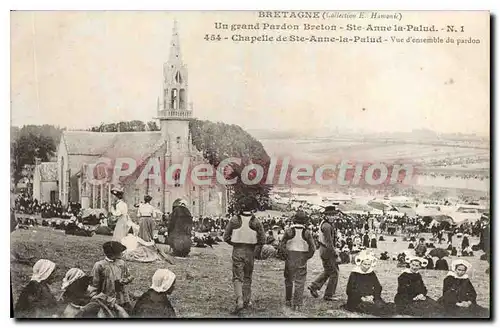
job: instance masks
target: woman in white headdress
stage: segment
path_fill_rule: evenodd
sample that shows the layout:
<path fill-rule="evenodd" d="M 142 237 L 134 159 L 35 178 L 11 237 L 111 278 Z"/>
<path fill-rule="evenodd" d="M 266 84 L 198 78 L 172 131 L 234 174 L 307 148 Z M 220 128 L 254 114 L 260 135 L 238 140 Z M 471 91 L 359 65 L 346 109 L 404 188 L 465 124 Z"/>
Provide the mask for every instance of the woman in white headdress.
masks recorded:
<path fill-rule="evenodd" d="M 30 281 L 21 292 L 14 309 L 14 314 L 15 318 L 46 318 L 51 317 L 57 313 L 57 301 L 50 290 L 49 285 L 52 281 L 54 276 L 53 273 L 56 266 L 54 262 L 42 258 L 41 260 L 37 261 L 33 267 L 33 274 Z"/>
<path fill-rule="evenodd" d="M 410 256 L 406 258 L 406 262 L 409 264 L 409 268 L 404 269 L 400 276 L 398 278 L 398 288 L 394 300 L 397 312 L 401 314 L 426 317 L 432 317 L 442 314 L 442 309 L 439 304 L 439 303 L 427 296 L 427 289 L 424 283 L 421 275 L 419 271 L 427 267 L 428 261 L 423 258 L 415 256 Z"/>
<path fill-rule="evenodd" d="M 175 318 L 176 314 L 168 297 L 173 291 L 175 286 L 176 276 L 173 272 L 167 269 L 157 269 L 152 278 L 152 284 L 149 290 L 144 293 L 137 301 L 133 310 L 132 315 L 133 317 L 148 318 Z"/>
<path fill-rule="evenodd" d="M 85 294 L 83 291 L 80 294 L 74 293 L 74 286 L 80 284 L 80 280 L 86 280 L 87 288 L 90 283 L 91 278 L 84 273 L 81 269 L 77 268 L 70 268 L 63 279 L 61 289 L 61 295 L 58 301 L 63 301 L 69 303 L 64 310 L 62 317 L 67 318 L 74 318 L 80 311 L 83 305 L 87 304 L 81 304 Z"/>
<path fill-rule="evenodd" d="M 124 202 L 123 197 L 124 193 L 122 188 L 117 186 L 111 190 L 111 194 L 117 198 L 117 202 L 115 206 L 112 210 L 112 214 L 117 220 L 112 239 L 114 241 L 120 242 L 126 236 L 130 226 L 128 212 L 128 205 Z"/>
<path fill-rule="evenodd" d="M 62 293 L 60 298 L 58 299 L 62 299 L 62 296 L 67 289 L 68 285 L 69 286 L 75 281 L 85 276 L 85 274 L 81 269 L 77 268 L 72 268 L 68 270 L 63 279 L 61 287 L 61 291 Z"/>
<path fill-rule="evenodd" d="M 472 270 L 472 266 L 468 261 L 461 259 L 452 260 L 451 268 L 444 280 L 443 285 L 443 296 L 437 301 L 444 306 L 446 313 L 452 316 L 467 317 L 488 317 L 489 313 L 488 309 L 479 306 L 476 301 L 477 295 L 475 289 L 470 280 L 469 274 Z"/>
<path fill-rule="evenodd" d="M 90 275 L 86 275 L 81 269 L 73 268 L 66 273 L 62 283 L 62 288 L 63 294 L 61 298 L 67 305 L 62 315 L 63 318 L 125 318 L 129 317 L 126 311 L 116 303 L 116 299 L 105 295 L 104 293 L 96 294 L 95 290 L 90 285 L 93 279 Z"/>
<path fill-rule="evenodd" d="M 374 270 L 377 260 L 373 255 L 363 251 L 357 256 L 355 261 L 356 265 L 350 274 L 346 290 L 348 298 L 347 302 L 344 306 L 345 309 L 350 311 L 370 314 L 380 316 L 387 316 L 391 314 L 391 308 L 381 298 L 382 287 Z"/>

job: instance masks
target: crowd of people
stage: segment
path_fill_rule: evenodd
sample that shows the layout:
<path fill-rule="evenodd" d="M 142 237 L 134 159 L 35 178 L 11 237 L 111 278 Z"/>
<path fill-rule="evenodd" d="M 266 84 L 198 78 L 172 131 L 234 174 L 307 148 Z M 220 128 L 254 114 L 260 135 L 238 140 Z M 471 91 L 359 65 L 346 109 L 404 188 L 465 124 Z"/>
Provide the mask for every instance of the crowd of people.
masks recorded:
<path fill-rule="evenodd" d="M 78 268 L 72 268 L 67 271 L 61 284 L 62 293 L 57 297 L 51 293 L 49 286 L 53 281 L 56 264 L 50 260 L 44 259 L 38 260 L 33 267 L 33 273 L 30 281 L 23 289 L 15 305 L 15 318 L 103 318 L 154 317 L 171 318 L 176 316 L 175 311 L 170 303 L 168 298 L 174 289 L 176 277 L 174 273 L 168 269 L 157 269 L 151 279 L 151 285 L 132 306 L 127 286 L 133 279 L 129 273 L 126 262 L 122 259 L 122 255 L 126 248 L 122 243 L 111 241 L 103 244 L 104 258 L 96 262 L 91 273 L 87 274 Z"/>
<path fill-rule="evenodd" d="M 489 180 L 489 176 L 485 174 L 477 174 L 465 173 L 465 174 L 458 172 L 443 173 L 443 172 L 438 173 L 430 171 L 419 171 L 417 176 L 426 176 L 434 178 L 440 177 L 444 177 L 445 179 L 458 178 L 464 180 L 471 180 L 471 179 L 483 181 L 485 180 Z"/>
<path fill-rule="evenodd" d="M 40 202 L 36 199 L 33 199 L 31 195 L 26 192 L 22 192 L 15 198 L 14 203 L 14 210 L 18 213 L 23 214 L 34 215 L 39 214 L 43 218 L 69 218 L 79 213 L 81 209 L 81 204 L 76 202 L 69 202 L 68 206 L 63 206 L 60 200 L 54 203 Z"/>
<path fill-rule="evenodd" d="M 326 286 L 322 299 L 328 302 L 338 300 L 339 265 L 343 262 L 342 253 L 350 253 L 349 261 L 355 264 L 346 286 L 347 302 L 342 308 L 351 311 L 381 316 L 407 315 L 423 317 L 452 316 L 488 317 L 488 310 L 476 303 L 477 294 L 468 275 L 472 265 L 464 259 L 454 260 L 443 283 L 443 294 L 437 301 L 427 296 L 427 289 L 419 270 L 428 266 L 428 260 L 419 243 L 414 252 L 404 255 L 405 268 L 398 278 L 398 288 L 393 302 L 384 301 L 381 296 L 382 288 L 375 271 L 377 260 L 369 249 L 378 247 L 376 236 L 367 222 L 354 222 L 345 219 L 335 206 L 327 206 L 321 216 L 318 224 L 300 209 L 292 218 L 257 218 L 254 214 L 258 203 L 251 196 L 238 200 L 237 214 L 225 220 L 202 220 L 198 228 L 211 230 L 224 229 L 222 240 L 232 246 L 232 278 L 235 303 L 234 315 L 252 306 L 252 286 L 254 263 L 266 245 L 277 248 L 277 252 L 284 261 L 285 306 L 299 312 L 303 304 L 308 262 L 318 250 L 324 270 L 307 288 L 313 297 L 317 298 L 321 289 Z M 133 305 L 127 287 L 133 279 L 128 272 L 127 261 L 148 261 L 164 260 L 172 262 L 169 252 L 177 257 L 188 257 L 192 243 L 192 232 L 195 225 L 184 201 L 180 199 L 175 203 L 167 224 L 168 248 L 162 249 L 156 242 L 154 217 L 161 214 L 150 204 L 151 196 L 146 196 L 143 203 L 138 206 L 137 213 L 141 220 L 137 225 L 130 220 L 127 204 L 123 200 L 123 190 L 115 187 L 111 192 L 118 199 L 111 213 L 116 219 L 112 240 L 103 244 L 104 259 L 97 261 L 89 275 L 77 268 L 69 269 L 62 282 L 63 294 L 56 298 L 48 289 L 56 263 L 45 259 L 40 260 L 34 265 L 32 278 L 22 291 L 15 305 L 15 317 L 53 317 L 76 318 L 101 317 L 175 317 L 176 313 L 168 299 L 175 285 L 175 274 L 167 269 L 158 269 L 153 276 L 151 286 Z"/>
<path fill-rule="evenodd" d="M 426 163 L 429 166 L 435 166 L 444 167 L 456 165 L 467 165 L 480 163 L 489 162 L 490 159 L 489 156 L 479 156 L 475 157 L 461 157 L 444 159 L 432 160 Z"/>

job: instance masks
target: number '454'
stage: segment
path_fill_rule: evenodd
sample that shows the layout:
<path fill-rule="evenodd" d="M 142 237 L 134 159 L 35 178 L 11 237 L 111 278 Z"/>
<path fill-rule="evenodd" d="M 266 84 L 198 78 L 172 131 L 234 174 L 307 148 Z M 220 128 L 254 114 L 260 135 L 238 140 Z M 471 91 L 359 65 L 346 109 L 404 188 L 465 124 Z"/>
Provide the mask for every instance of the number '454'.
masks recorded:
<path fill-rule="evenodd" d="M 204 38 L 207 41 L 221 41 L 221 37 L 218 33 L 217 35 L 211 34 L 206 34 Z"/>

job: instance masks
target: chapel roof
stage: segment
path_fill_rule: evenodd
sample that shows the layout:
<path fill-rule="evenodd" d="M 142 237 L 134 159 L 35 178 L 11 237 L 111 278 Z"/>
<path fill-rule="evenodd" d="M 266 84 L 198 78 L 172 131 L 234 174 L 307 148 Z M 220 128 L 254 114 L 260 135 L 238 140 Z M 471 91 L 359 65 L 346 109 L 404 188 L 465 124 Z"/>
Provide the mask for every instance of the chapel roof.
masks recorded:
<path fill-rule="evenodd" d="M 136 155 L 149 151 L 151 147 L 161 141 L 161 132 L 157 131 L 139 132 L 102 132 L 80 131 L 64 131 L 63 136 L 67 149 L 69 155 L 77 155 L 100 156 L 106 155 L 109 151 L 125 151 Z M 122 156 L 126 156 L 126 154 L 119 154 Z"/>

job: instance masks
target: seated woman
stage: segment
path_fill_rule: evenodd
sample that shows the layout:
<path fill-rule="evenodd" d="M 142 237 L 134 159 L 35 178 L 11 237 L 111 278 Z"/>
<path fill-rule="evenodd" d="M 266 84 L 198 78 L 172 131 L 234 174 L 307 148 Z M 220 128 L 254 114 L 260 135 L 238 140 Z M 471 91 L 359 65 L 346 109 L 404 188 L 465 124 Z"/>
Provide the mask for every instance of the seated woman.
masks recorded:
<path fill-rule="evenodd" d="M 469 256 L 473 256 L 472 248 L 469 246 L 465 248 L 461 251 L 461 255 L 465 257 Z"/>
<path fill-rule="evenodd" d="M 428 270 L 434 270 L 434 262 L 432 257 L 428 254 L 426 256 L 425 254 L 424 260 L 425 258 L 428 262 L 426 268 Z"/>
<path fill-rule="evenodd" d="M 477 294 L 468 276 L 468 272 L 471 272 L 472 265 L 467 261 L 460 259 L 452 261 L 451 267 L 452 271 L 449 271 L 443 282 L 443 296 L 437 301 L 444 306 L 446 313 L 453 316 L 466 317 L 489 317 L 489 310 L 478 305 L 477 306 L 476 300 Z"/>
<path fill-rule="evenodd" d="M 61 295 L 58 299 L 58 301 L 62 300 L 64 294 L 69 286 L 75 281 L 83 277 L 85 277 L 85 274 L 81 269 L 77 268 L 70 268 L 66 273 L 63 279 L 61 287 Z"/>
<path fill-rule="evenodd" d="M 175 318 L 176 314 L 169 300 L 168 296 L 173 292 L 176 279 L 176 277 L 174 273 L 167 269 L 157 269 L 152 278 L 152 284 L 149 290 L 147 291 L 138 299 L 132 312 L 132 317 L 147 318 Z"/>
<path fill-rule="evenodd" d="M 62 315 L 63 318 L 74 318 L 75 316 L 80 310 L 83 304 L 84 306 L 88 302 L 82 302 L 82 298 L 87 295 L 86 294 L 87 289 L 91 282 L 91 277 L 86 276 L 84 272 L 80 269 L 76 268 L 71 268 L 66 274 L 63 280 L 61 289 L 62 293 L 59 299 L 61 301 L 68 303 Z M 75 286 L 81 286 L 82 284 L 86 284 L 86 289 L 81 291 L 82 292 L 75 293 Z"/>
<path fill-rule="evenodd" d="M 14 318 L 49 318 L 54 316 L 57 314 L 58 306 L 56 298 L 52 294 L 48 285 L 53 281 L 54 277 L 53 273 L 56 266 L 54 262 L 44 259 L 39 259 L 33 267 L 33 274 L 30 281 L 21 292 L 14 309 Z"/>
<path fill-rule="evenodd" d="M 398 260 L 397 267 L 409 268 L 409 265 L 406 260 L 407 258 L 407 254 L 403 252 L 397 255 L 397 262 Z"/>
<path fill-rule="evenodd" d="M 160 261 L 164 259 L 171 263 L 172 263 L 171 257 L 167 254 L 165 250 L 159 248 L 155 245 L 154 241 L 146 242 L 141 238 L 135 235 L 133 230 L 134 229 L 130 228 L 127 236 L 122 239 L 121 242 L 126 248 L 121 258 L 126 261 L 130 261 L 141 262 L 145 263 L 150 262 Z"/>
<path fill-rule="evenodd" d="M 382 287 L 373 269 L 376 263 L 376 258 L 370 254 L 363 252 L 356 258 L 356 264 L 349 277 L 346 292 L 348 297 L 347 304 L 343 307 L 348 311 L 364 313 L 380 316 L 386 316 L 391 314 L 391 309 L 381 298 Z"/>
<path fill-rule="evenodd" d="M 350 260 L 350 252 L 348 246 L 346 245 L 348 244 L 344 245 L 339 255 L 340 261 L 341 259 L 341 264 L 349 264 Z"/>
<path fill-rule="evenodd" d="M 449 270 L 448 263 L 445 258 L 440 258 L 436 261 L 435 266 L 435 270 L 447 271 Z"/>
<path fill-rule="evenodd" d="M 402 274 L 398 278 L 398 288 L 394 300 L 396 307 L 396 311 L 401 314 L 426 317 L 434 317 L 441 314 L 441 309 L 438 303 L 427 296 L 427 289 L 419 272 L 420 268 L 425 268 L 428 264 L 426 259 L 425 259 L 414 256 L 412 257 L 408 257 L 406 261 L 411 266 L 407 269 L 403 270 Z"/>
<path fill-rule="evenodd" d="M 387 251 L 383 251 L 385 252 L 382 252 L 380 256 L 380 260 L 388 260 L 390 259 L 389 255 Z"/>
<path fill-rule="evenodd" d="M 102 293 L 101 294 L 92 296 L 89 292 L 89 286 L 92 281 L 92 277 L 86 275 L 79 269 L 73 268 L 68 271 L 63 282 L 64 291 L 62 297 L 63 301 L 68 303 L 62 315 L 63 318 L 113 318 L 117 317 L 122 318 L 127 318 L 129 317 L 125 310 L 120 306 L 116 304 L 116 300 Z"/>
<path fill-rule="evenodd" d="M 371 235 L 370 248 L 377 248 L 377 241 L 376 236 L 373 232 Z"/>
<path fill-rule="evenodd" d="M 452 249 L 450 255 L 453 256 L 457 256 L 458 254 L 457 248 L 456 247 L 452 247 Z"/>

